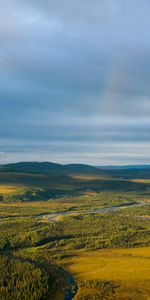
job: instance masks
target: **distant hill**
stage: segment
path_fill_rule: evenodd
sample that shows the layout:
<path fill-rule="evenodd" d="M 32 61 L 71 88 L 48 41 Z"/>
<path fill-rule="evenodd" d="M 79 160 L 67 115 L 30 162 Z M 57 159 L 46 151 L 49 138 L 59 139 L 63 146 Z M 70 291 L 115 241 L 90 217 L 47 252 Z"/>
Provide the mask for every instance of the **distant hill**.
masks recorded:
<path fill-rule="evenodd" d="M 108 166 L 100 167 L 102 166 L 96 167 L 104 174 L 109 174 L 111 177 L 123 179 L 127 179 L 129 180 L 134 178 L 135 179 L 150 179 L 150 165 L 129 165 L 127 166 Z"/>
<path fill-rule="evenodd" d="M 126 169 L 124 170 L 135 169 L 150 169 L 150 165 L 146 165 L 144 164 L 142 165 L 125 165 L 111 166 L 113 165 L 107 166 L 97 166 L 98 169 L 103 170 L 121 170 Z"/>
<path fill-rule="evenodd" d="M 92 166 L 81 164 L 73 164 L 63 165 L 55 163 L 49 162 L 18 162 L 20 163 L 15 163 L 3 165 L 0 165 L 0 172 L 10 172 L 29 173 L 33 173 L 50 174 L 59 173 L 61 176 L 61 174 L 76 173 L 98 173 L 100 172 L 98 168 Z"/>
<path fill-rule="evenodd" d="M 85 173 L 83 172 L 88 173 L 99 173 L 99 169 L 96 167 L 88 165 L 82 164 L 67 164 L 69 165 L 64 165 L 64 170 L 67 172 L 72 173 L 70 172 L 75 173 Z"/>
<path fill-rule="evenodd" d="M 62 170 L 63 166 L 59 164 L 48 162 L 20 162 L 18 163 L 14 163 L 5 165 L 1 165 L 0 168 L 0 173 L 2 170 L 2 172 L 6 171 L 7 172 L 15 172 L 39 173 L 49 173 L 58 171 L 59 172 Z"/>
<path fill-rule="evenodd" d="M 23 188 L 23 194 L 15 194 L 10 197 L 10 195 L 4 197 L 6 201 L 16 201 L 39 200 L 41 199 L 46 200 L 55 197 L 75 195 L 80 195 L 91 192 L 97 193 L 103 191 L 132 192 L 142 192 L 150 193 L 150 166 L 139 166 L 113 167 L 98 167 L 82 164 L 71 164 L 65 165 L 49 162 L 20 162 L 4 165 L 0 165 L 0 185 L 8 186 L 10 185 L 21 186 L 21 191 Z M 143 181 L 148 178 L 147 182 Z M 4 199 L 2 195 L 0 199 Z"/>
<path fill-rule="evenodd" d="M 140 165 L 118 166 L 100 166 L 96 167 L 84 164 L 71 164 L 63 165 L 55 163 L 49 162 L 18 162 L 20 163 L 15 163 L 3 165 L 0 165 L 0 172 L 1 174 L 5 172 L 10 173 L 17 173 L 42 174 L 56 176 L 68 176 L 76 174 L 86 174 L 97 175 L 119 179 L 126 179 L 137 178 L 150 179 L 150 165 Z"/>

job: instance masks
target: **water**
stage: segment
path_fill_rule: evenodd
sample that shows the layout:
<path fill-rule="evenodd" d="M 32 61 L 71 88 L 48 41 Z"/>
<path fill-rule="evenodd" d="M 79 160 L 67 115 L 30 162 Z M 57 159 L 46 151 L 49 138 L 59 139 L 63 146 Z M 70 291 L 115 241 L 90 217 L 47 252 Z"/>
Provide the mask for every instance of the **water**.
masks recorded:
<path fill-rule="evenodd" d="M 66 291 L 65 293 L 64 300 L 72 300 L 76 294 L 78 289 L 77 285 L 74 279 L 71 274 L 72 273 L 67 272 L 69 273 L 67 273 L 69 281 L 69 286 Z"/>
<path fill-rule="evenodd" d="M 146 202 L 148 203 L 141 202 L 143 203 L 128 203 L 120 205 L 108 207 L 99 208 L 91 210 L 81 211 L 68 211 L 64 212 L 60 211 L 57 212 L 45 213 L 34 216 L 36 218 L 40 218 L 39 219 L 46 217 L 46 220 L 52 222 L 56 222 L 58 218 L 58 217 L 65 216 L 70 216 L 82 214 L 90 214 L 99 213 L 114 212 L 120 209 L 123 209 L 131 207 L 141 207 L 146 205 L 150 205 L 150 203 Z M 12 219 L 23 218 L 32 218 L 33 216 L 15 216 L 1 217 L 0 215 L 0 220 Z M 0 224 L 2 224 L 2 222 L 1 220 Z"/>
<path fill-rule="evenodd" d="M 115 206 L 99 208 L 97 209 L 83 211 L 77 212 L 79 211 L 74 212 L 70 211 L 64 212 L 55 212 L 42 214 L 37 217 L 40 218 L 46 217 L 48 221 L 52 222 L 56 222 L 58 217 L 63 216 L 71 216 L 79 214 L 90 214 L 99 213 L 114 212 L 120 209 L 122 209 L 130 207 L 141 207 L 146 205 L 150 205 L 150 203 L 132 203 L 128 204 L 124 204 Z"/>

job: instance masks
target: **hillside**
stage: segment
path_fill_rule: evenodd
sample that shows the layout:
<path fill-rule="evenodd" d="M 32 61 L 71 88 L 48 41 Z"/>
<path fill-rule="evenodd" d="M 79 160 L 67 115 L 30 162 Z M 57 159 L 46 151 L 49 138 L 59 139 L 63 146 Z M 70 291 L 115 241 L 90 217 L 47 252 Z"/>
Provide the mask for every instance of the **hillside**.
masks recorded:
<path fill-rule="evenodd" d="M 63 165 L 55 163 L 49 162 L 18 162 L 20 163 L 15 163 L 3 165 L 0 165 L 0 172 L 11 172 L 32 173 L 49 174 L 60 173 L 58 174 L 71 173 L 83 173 L 85 172 L 100 173 L 100 169 L 99 171 L 98 168 L 92 166 L 81 164 L 73 164 Z"/>

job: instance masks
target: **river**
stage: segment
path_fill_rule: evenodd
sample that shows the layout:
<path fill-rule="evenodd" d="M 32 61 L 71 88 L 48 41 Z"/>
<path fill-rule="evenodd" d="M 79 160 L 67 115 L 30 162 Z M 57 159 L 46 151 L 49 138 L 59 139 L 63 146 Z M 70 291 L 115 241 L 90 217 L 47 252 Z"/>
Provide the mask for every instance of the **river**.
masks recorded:
<path fill-rule="evenodd" d="M 37 219 L 41 219 L 46 218 L 46 221 L 52 222 L 56 222 L 60 216 L 73 216 L 81 214 L 88 214 L 101 213 L 114 212 L 120 209 L 123 209 L 131 207 L 141 207 L 146 205 L 150 205 L 150 202 L 142 202 L 140 203 L 127 203 L 109 207 L 104 207 L 95 209 L 80 211 L 59 211 L 55 212 L 43 213 L 37 215 L 31 216 L 27 215 L 29 216 L 23 215 L 25 216 L 0 216 L 0 220 L 12 219 L 23 218 L 31 218 L 33 217 Z M 1 220 L 0 224 L 4 223 Z M 143 217 L 144 219 L 144 216 Z M 147 218 L 148 220 L 148 217 Z"/>
<path fill-rule="evenodd" d="M 77 285 L 74 279 L 71 274 L 72 273 L 67 272 L 68 275 L 69 285 L 65 293 L 64 300 L 72 300 L 76 294 L 78 289 Z"/>
<path fill-rule="evenodd" d="M 114 206 L 108 207 L 99 208 L 91 210 L 81 211 L 77 211 L 73 212 L 71 211 L 61 212 L 63 211 L 47 213 L 41 214 L 36 217 L 41 218 L 47 217 L 46 218 L 46 220 L 52 222 L 56 222 L 58 218 L 58 217 L 65 216 L 71 216 L 81 214 L 90 214 L 99 213 L 114 212 L 120 209 L 122 209 L 132 207 L 141 207 L 146 205 L 150 205 L 150 203 L 148 202 L 144 202 L 140 203 L 128 203 Z"/>

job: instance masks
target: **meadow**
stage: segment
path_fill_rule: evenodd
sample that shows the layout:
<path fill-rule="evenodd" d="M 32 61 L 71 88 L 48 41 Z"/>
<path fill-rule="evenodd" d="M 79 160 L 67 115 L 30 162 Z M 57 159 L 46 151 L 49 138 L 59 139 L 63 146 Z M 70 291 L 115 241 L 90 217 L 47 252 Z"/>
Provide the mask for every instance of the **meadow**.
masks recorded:
<path fill-rule="evenodd" d="M 150 279 L 150 247 L 145 248 L 123 249 L 112 249 L 92 251 L 86 252 L 81 251 L 77 252 L 75 256 L 69 260 L 66 261 L 67 267 L 74 276 L 78 283 L 79 289 L 75 299 L 142 299 L 148 299 L 150 294 L 150 287 L 149 283 Z"/>

